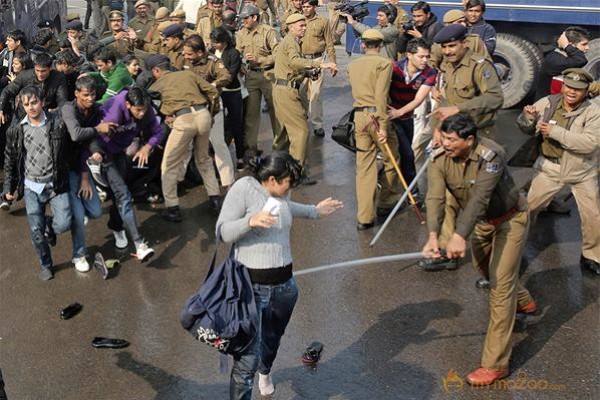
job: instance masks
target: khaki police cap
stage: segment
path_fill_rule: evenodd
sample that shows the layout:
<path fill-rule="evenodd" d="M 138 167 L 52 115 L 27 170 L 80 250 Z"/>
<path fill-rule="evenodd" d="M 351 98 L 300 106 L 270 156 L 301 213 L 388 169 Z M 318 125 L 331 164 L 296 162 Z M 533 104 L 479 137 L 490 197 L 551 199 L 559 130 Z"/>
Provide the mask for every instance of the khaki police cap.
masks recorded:
<path fill-rule="evenodd" d="M 124 19 L 123 14 L 122 12 L 115 10 L 113 11 L 111 11 L 109 15 L 109 20 L 122 20 Z"/>
<path fill-rule="evenodd" d="M 594 80 L 593 76 L 587 71 L 581 68 L 570 68 L 563 71 L 563 84 L 569 87 L 576 89 L 587 89 Z"/>
<path fill-rule="evenodd" d="M 251 16 L 256 15 L 260 15 L 260 10 L 255 6 L 251 4 L 249 4 L 244 6 L 244 7 L 239 15 L 240 19 L 244 19 Z"/>
<path fill-rule="evenodd" d="M 362 33 L 361 38 L 361 39 L 366 40 L 379 40 L 383 41 L 384 39 L 383 35 L 379 30 L 371 29 L 367 29 Z"/>
<path fill-rule="evenodd" d="M 155 19 L 160 20 L 164 19 L 168 17 L 169 17 L 170 11 L 167 7 L 162 7 L 158 8 L 155 14 Z"/>
<path fill-rule="evenodd" d="M 150 5 L 148 1 L 146 0 L 139 0 L 135 3 L 134 8 L 140 7 L 138 6 L 144 5 L 149 7 Z"/>
<path fill-rule="evenodd" d="M 295 14 L 291 14 L 286 20 L 285 23 L 288 25 L 290 25 L 300 21 L 304 21 L 307 19 L 306 18 L 303 14 L 297 13 L 293 13 Z"/>
<path fill-rule="evenodd" d="M 68 13 L 65 17 L 66 21 L 69 22 L 73 21 L 74 20 L 80 19 L 80 14 L 78 13 Z"/>
<path fill-rule="evenodd" d="M 161 33 L 168 27 L 174 24 L 175 24 L 175 22 L 169 21 L 163 21 L 165 22 L 161 22 L 157 27 L 158 32 Z"/>
<path fill-rule="evenodd" d="M 465 18 L 465 14 L 462 10 L 454 9 L 445 13 L 443 18 L 443 22 L 447 24 L 450 24 Z"/>
<path fill-rule="evenodd" d="M 186 14 L 184 10 L 183 9 L 180 9 L 173 11 L 170 15 L 171 18 L 186 18 Z"/>

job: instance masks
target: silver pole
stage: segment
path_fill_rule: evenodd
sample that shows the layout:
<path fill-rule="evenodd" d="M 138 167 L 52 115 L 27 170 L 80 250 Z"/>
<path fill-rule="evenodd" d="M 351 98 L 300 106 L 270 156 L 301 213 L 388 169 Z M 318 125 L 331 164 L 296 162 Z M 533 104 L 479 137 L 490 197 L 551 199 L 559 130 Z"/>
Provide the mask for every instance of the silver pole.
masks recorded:
<path fill-rule="evenodd" d="M 377 242 L 392 219 L 398 211 L 403 202 L 407 199 L 408 194 L 417 183 L 419 178 L 423 174 L 427 167 L 431 158 L 427 157 L 423 165 L 418 172 L 413 180 L 403 194 L 377 233 L 373 239 L 370 244 L 371 248 Z"/>
<path fill-rule="evenodd" d="M 294 276 L 296 276 L 333 269 L 341 268 L 345 268 L 380 263 L 420 259 L 423 257 L 421 252 L 416 252 L 414 253 L 408 253 L 393 255 L 374 257 L 344 262 L 322 266 L 307 269 L 294 272 Z"/>

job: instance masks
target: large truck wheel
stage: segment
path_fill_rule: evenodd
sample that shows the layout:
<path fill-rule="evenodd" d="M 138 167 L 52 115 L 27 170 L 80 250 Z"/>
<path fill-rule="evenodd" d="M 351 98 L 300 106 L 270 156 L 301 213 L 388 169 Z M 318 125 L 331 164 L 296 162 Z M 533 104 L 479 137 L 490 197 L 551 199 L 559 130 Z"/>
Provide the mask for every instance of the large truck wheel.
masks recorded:
<path fill-rule="evenodd" d="M 525 99 L 528 95 L 535 87 L 538 71 L 538 62 L 535 55 L 530 49 L 533 44 L 526 44 L 524 39 L 514 35 L 501 33 L 497 35 L 497 43 L 493 58 L 497 70 L 500 76 L 504 97 L 504 103 L 503 108 L 510 108 L 518 104 Z"/>
<path fill-rule="evenodd" d="M 589 63 L 584 67 L 594 76 L 595 80 L 600 80 L 600 39 L 596 39 L 589 42 L 589 50 L 586 54 L 586 57 Z"/>

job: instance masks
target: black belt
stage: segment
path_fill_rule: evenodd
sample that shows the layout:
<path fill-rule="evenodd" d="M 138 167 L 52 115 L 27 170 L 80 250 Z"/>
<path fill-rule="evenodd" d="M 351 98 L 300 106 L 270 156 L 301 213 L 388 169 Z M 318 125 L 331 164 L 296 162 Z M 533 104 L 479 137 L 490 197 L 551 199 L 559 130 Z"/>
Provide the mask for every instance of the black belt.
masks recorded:
<path fill-rule="evenodd" d="M 360 112 L 364 111 L 365 112 L 369 112 L 376 113 L 378 108 L 370 106 L 366 106 L 364 107 L 355 107 L 354 110 Z"/>
<path fill-rule="evenodd" d="M 263 72 L 268 71 L 274 68 L 273 64 L 272 66 L 267 67 L 255 68 L 248 68 L 252 71 L 257 72 Z"/>
<path fill-rule="evenodd" d="M 301 84 L 301 82 L 297 81 L 290 81 L 282 79 L 276 79 L 276 80 L 275 84 L 279 86 L 292 87 L 290 88 L 296 89 L 296 90 L 300 88 Z"/>
<path fill-rule="evenodd" d="M 255 269 L 247 268 L 251 279 L 252 283 L 267 285 L 276 285 L 284 283 L 288 281 L 293 276 L 292 271 L 293 265 L 289 264 L 283 267 L 264 269 Z"/>
<path fill-rule="evenodd" d="M 323 52 L 319 52 L 321 53 L 307 54 L 303 54 L 303 58 L 310 59 L 314 59 L 319 58 L 323 56 Z"/>
<path fill-rule="evenodd" d="M 544 154 L 544 158 L 553 163 L 560 165 L 561 163 L 561 158 L 551 157 L 545 156 Z"/>
<path fill-rule="evenodd" d="M 177 117 L 191 113 L 194 111 L 199 111 L 203 109 L 205 109 L 208 107 L 204 104 L 200 105 L 196 105 L 184 108 L 180 110 L 175 112 L 174 115 Z"/>

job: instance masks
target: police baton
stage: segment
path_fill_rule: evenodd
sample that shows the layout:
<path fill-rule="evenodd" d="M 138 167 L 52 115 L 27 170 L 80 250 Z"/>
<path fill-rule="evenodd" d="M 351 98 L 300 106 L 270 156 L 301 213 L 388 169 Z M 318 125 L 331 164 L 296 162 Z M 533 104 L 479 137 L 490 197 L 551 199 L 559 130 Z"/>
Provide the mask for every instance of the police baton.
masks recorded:
<path fill-rule="evenodd" d="M 423 165 L 417 173 L 417 174 L 400 199 L 387 218 L 382 226 L 379 230 L 370 244 L 371 247 L 376 243 L 399 209 L 402 204 L 406 199 L 411 190 L 417 183 L 420 177 L 426 170 L 430 160 L 429 156 Z"/>
<path fill-rule="evenodd" d="M 320 272 L 333 269 L 354 267 L 380 263 L 399 261 L 415 260 L 423 258 L 422 252 L 415 252 L 413 253 L 408 253 L 393 255 L 374 257 L 350 261 L 315 267 L 294 272 L 293 275 L 297 276 L 311 273 Z"/>

